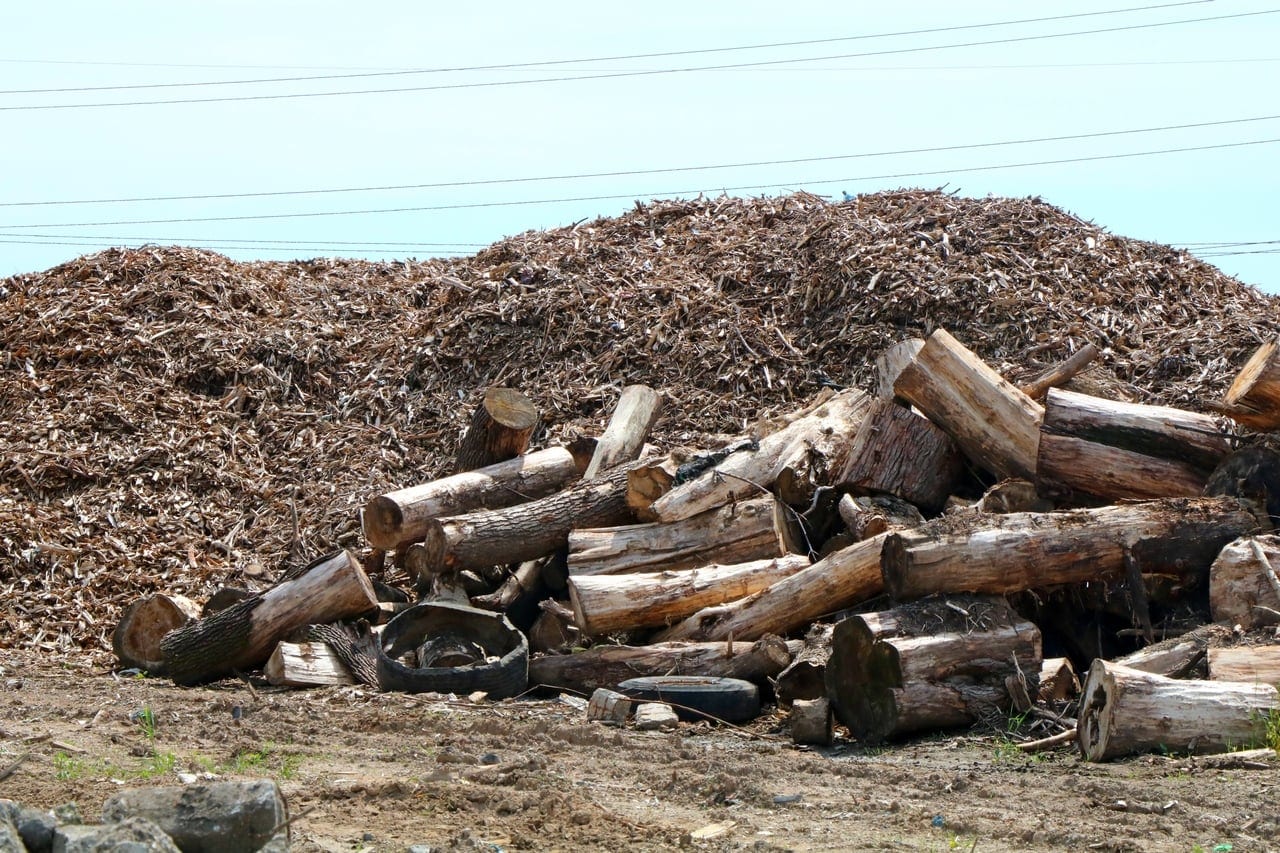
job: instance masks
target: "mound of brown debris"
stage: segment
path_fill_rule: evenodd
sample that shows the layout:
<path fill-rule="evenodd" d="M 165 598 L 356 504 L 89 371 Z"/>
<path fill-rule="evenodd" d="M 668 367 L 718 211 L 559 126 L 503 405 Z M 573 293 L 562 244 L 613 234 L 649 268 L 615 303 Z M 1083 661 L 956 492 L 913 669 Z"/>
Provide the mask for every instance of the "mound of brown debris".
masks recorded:
<path fill-rule="evenodd" d="M 666 444 L 703 442 L 790 407 L 825 384 L 866 385 L 876 353 L 898 341 L 945 325 L 997 368 L 1030 370 L 1061 359 L 1088 341 L 1103 351 L 1101 375 L 1112 395 L 1202 410 L 1269 333 L 1276 301 L 1169 246 L 1120 238 L 1036 199 L 966 199 L 935 192 L 899 190 L 835 204 L 804 194 L 757 200 L 726 198 L 640 204 L 624 216 L 506 239 L 468 259 L 389 263 L 335 260 L 239 264 L 215 253 L 179 248 L 111 250 L 2 282 L 0 304 L 0 612 L 0 647 L 105 651 L 122 605 L 156 589 L 202 598 L 217 585 L 275 576 L 333 547 L 360 547 L 358 510 L 370 496 L 444 473 L 476 398 L 489 386 L 518 387 L 536 401 L 544 419 L 537 445 L 599 430 L 624 384 L 642 383 L 662 390 L 668 399 L 653 439 Z"/>

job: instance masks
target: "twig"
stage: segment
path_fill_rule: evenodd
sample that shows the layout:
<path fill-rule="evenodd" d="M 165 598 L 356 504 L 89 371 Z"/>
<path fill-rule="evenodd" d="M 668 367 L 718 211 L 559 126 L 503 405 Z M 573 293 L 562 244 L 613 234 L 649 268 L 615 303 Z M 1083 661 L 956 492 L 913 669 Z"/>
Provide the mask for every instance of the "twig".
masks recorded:
<path fill-rule="evenodd" d="M 1016 744 L 1019 750 L 1025 752 L 1035 752 L 1056 747 L 1071 742 L 1077 738 L 1077 730 L 1073 728 L 1042 739 Z"/>
<path fill-rule="evenodd" d="M 282 830 L 290 826 L 295 822 L 300 820 L 308 815 L 315 810 L 318 806 L 311 806 L 290 817 L 275 826 L 270 832 L 270 836 L 273 837 Z"/>
<path fill-rule="evenodd" d="M 26 752 L 21 754 L 11 763 L 0 770 L 0 781 L 5 780 L 15 773 L 25 760 L 29 757 L 30 753 Z"/>

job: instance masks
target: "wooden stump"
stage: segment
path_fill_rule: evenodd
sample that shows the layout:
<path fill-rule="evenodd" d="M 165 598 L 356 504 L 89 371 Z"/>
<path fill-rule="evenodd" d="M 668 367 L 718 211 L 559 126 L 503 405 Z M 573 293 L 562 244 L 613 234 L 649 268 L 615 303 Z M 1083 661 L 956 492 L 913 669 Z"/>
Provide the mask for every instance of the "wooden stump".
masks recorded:
<path fill-rule="evenodd" d="M 811 699 L 799 699 L 792 704 L 789 720 L 792 738 L 794 743 L 826 746 L 831 744 L 833 733 L 833 723 L 831 707 L 827 698 L 824 696 Z"/>
<path fill-rule="evenodd" d="M 489 388 L 474 412 L 471 423 L 458 447 L 454 469 L 456 473 L 478 469 L 523 455 L 539 419 L 536 407 L 530 399 L 517 390 L 506 388 Z"/>
<path fill-rule="evenodd" d="M 161 640 L 170 632 L 199 617 L 200 609 L 192 600 L 180 595 L 153 594 L 135 601 L 126 608 L 113 634 L 113 648 L 122 668 L 136 667 L 150 674 L 164 674 L 164 662 L 160 647 Z"/>
<path fill-rule="evenodd" d="M 1234 380 L 1224 397 L 1224 412 L 1239 423 L 1256 430 L 1272 430 L 1280 428 L 1280 345 L 1280 341 L 1272 341 L 1263 344 L 1251 357 Z"/>

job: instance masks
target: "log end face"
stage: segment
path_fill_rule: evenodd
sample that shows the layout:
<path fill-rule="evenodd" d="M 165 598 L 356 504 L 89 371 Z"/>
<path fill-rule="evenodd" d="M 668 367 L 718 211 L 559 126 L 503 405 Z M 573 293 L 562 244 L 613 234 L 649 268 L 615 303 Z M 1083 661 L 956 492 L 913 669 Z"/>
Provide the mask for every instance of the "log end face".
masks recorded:
<path fill-rule="evenodd" d="M 362 527 L 366 540 L 377 549 L 394 550 L 400 543 L 400 538 L 404 523 L 404 515 L 398 503 L 387 495 L 381 495 L 370 500 L 365 506 L 362 518 Z"/>
<path fill-rule="evenodd" d="M 532 401 L 520 391 L 509 388 L 488 388 L 484 396 L 484 407 L 495 422 L 511 430 L 530 431 L 535 427 L 538 421 L 538 410 Z"/>
<path fill-rule="evenodd" d="M 1108 676 L 1105 662 L 1098 658 L 1091 666 L 1082 689 L 1077 729 L 1077 743 L 1083 759 L 1094 762 L 1104 761 L 1109 757 L 1110 735 L 1109 717 L 1112 701 L 1113 681 Z"/>

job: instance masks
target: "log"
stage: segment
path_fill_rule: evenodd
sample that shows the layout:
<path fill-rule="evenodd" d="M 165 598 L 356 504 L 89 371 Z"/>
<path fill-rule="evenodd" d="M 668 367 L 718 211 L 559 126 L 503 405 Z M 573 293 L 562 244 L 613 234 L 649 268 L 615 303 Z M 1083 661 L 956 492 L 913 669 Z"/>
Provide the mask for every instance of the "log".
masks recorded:
<path fill-rule="evenodd" d="M 199 616 L 201 611 L 194 602 L 183 596 L 158 593 L 136 600 L 127 607 L 113 633 L 112 642 L 114 651 L 122 668 L 138 668 L 150 674 L 164 674 L 164 663 L 159 644 L 164 636 Z"/>
<path fill-rule="evenodd" d="M 910 338 L 893 345 L 886 349 L 875 359 L 876 389 L 877 397 L 886 400 L 893 400 L 896 396 L 894 388 L 896 381 L 906 367 L 913 361 L 925 344 L 924 339 Z"/>
<path fill-rule="evenodd" d="M 1280 553 L 1280 536 L 1271 534 L 1243 538 L 1227 543 L 1210 568 L 1209 596 L 1211 617 L 1214 621 L 1238 624 L 1246 630 L 1280 621 Z"/>
<path fill-rule="evenodd" d="M 792 705 L 789 721 L 793 743 L 806 744 L 829 746 L 833 738 L 832 711 L 828 700 L 824 695 L 810 699 L 802 699 L 795 701 Z"/>
<path fill-rule="evenodd" d="M 609 424 L 597 443 L 595 451 L 583 476 L 586 480 L 594 479 L 602 472 L 623 463 L 635 461 L 639 456 L 649 432 L 658 417 L 662 401 L 661 395 L 645 385 L 632 385 L 624 388 Z"/>
<path fill-rule="evenodd" d="M 1223 412 L 1240 424 L 1256 430 L 1272 430 L 1280 428 L 1280 345 L 1280 341 L 1271 341 L 1261 345 L 1249 359 L 1233 381 L 1224 398 Z"/>
<path fill-rule="evenodd" d="M 1126 667 L 1166 677 L 1183 679 L 1207 677 L 1206 659 L 1211 642 L 1217 637 L 1230 634 L 1230 629 L 1220 625 L 1207 625 L 1164 640 L 1118 658 L 1113 662 Z"/>
<path fill-rule="evenodd" d="M 541 577 L 545 562 L 541 560 L 530 560 L 522 563 L 512 572 L 494 592 L 485 595 L 473 596 L 471 602 L 475 607 L 500 612 L 506 612 L 511 619 L 510 611 L 522 601 L 534 603 L 547 591 Z M 529 623 L 534 617 L 530 616 Z M 512 619 L 521 622 L 526 621 Z"/>
<path fill-rule="evenodd" d="M 1119 402 L 1053 388 L 1048 392 L 1037 460 L 1036 481 L 1040 494 L 1062 500 L 1119 500 L 1200 495 L 1214 469 L 1230 451 L 1229 439 L 1213 417 L 1168 407 Z"/>
<path fill-rule="evenodd" d="M 1040 672 L 1038 698 L 1042 702 L 1062 702 L 1072 700 L 1079 694 L 1081 686 L 1073 666 L 1067 657 L 1043 659 Z"/>
<path fill-rule="evenodd" d="M 1086 761 L 1104 761 L 1124 755 L 1161 750 L 1199 754 L 1213 753 L 1265 744 L 1267 723 L 1280 708 L 1280 699 L 1274 686 L 1254 683 L 1171 679 L 1098 659 L 1092 663 L 1082 691 L 1078 729 L 1080 750 Z"/>
<path fill-rule="evenodd" d="M 575 615 L 575 623 L 585 636 L 601 636 L 617 631 L 671 624 L 702 609 L 751 595 L 809 566 L 809 559 L 804 555 L 792 554 L 783 556 L 727 565 L 710 565 L 686 570 L 612 575 L 571 576 L 569 582 L 570 599 Z"/>
<path fill-rule="evenodd" d="M 558 608 L 547 608 L 548 600 L 538 604 L 542 611 L 537 617 L 528 633 L 529 643 L 531 652 L 560 651 L 576 643 L 578 639 L 578 630 L 571 625 L 573 615 L 570 610 L 562 614 Z M 559 603 L 552 601 L 553 606 Z"/>
<path fill-rule="evenodd" d="M 1208 674 L 1210 679 L 1216 681 L 1242 682 L 1275 686 L 1280 685 L 1280 645 L 1242 645 L 1231 647 L 1208 648 Z"/>
<path fill-rule="evenodd" d="M 508 507 L 554 494 L 579 477 L 585 469 L 595 443 L 590 440 L 584 440 L 572 446 L 549 448 L 472 471 L 463 472 L 427 483 L 381 495 L 370 500 L 363 509 L 362 524 L 365 537 L 373 547 L 392 550 L 424 537 L 431 519 L 457 515 L 476 510 Z"/>
<path fill-rule="evenodd" d="M 884 590 L 880 567 L 880 553 L 886 534 L 882 534 L 836 552 L 750 596 L 720 606 L 704 608 L 657 635 L 655 639 L 663 641 L 686 640 L 754 639 L 771 633 L 785 635 L 825 615 L 862 602 L 881 594 Z"/>
<path fill-rule="evenodd" d="M 805 636 L 803 648 L 777 677 L 774 682 L 774 690 L 778 703 L 785 706 L 800 700 L 812 700 L 826 697 L 825 668 L 831 652 L 831 640 L 834 624 L 818 623 L 813 625 Z"/>
<path fill-rule="evenodd" d="M 675 454 L 651 463 L 639 466 L 628 472 L 626 491 L 626 503 L 639 522 L 653 522 L 658 520 L 656 514 L 652 510 L 652 504 L 673 487 L 681 463 Z"/>
<path fill-rule="evenodd" d="M 271 685 L 296 687 L 317 686 L 350 685 L 358 683 L 349 670 L 329 647 L 321 642 L 292 643 L 283 641 L 278 643 L 265 665 L 264 673 L 267 680 Z"/>
<path fill-rule="evenodd" d="M 739 563 L 782 556 L 792 550 L 780 511 L 772 496 L 767 495 L 707 511 L 697 516 L 666 524 L 656 523 L 593 529 L 576 529 L 568 535 L 568 570 L 571 578 L 592 575 L 668 570 L 673 571 L 719 563 Z"/>
<path fill-rule="evenodd" d="M 1041 401 L 1051 389 L 1065 384 L 1087 367 L 1100 353 L 1092 343 L 1087 343 L 1062 362 L 1051 367 L 1020 387 L 1021 391 L 1033 400 Z"/>
<path fill-rule="evenodd" d="M 529 669 L 529 683 L 589 694 L 599 687 L 613 687 L 625 680 L 636 677 L 668 675 L 704 676 L 738 678 L 761 684 L 779 672 L 790 662 L 792 653 L 787 643 L 774 635 L 752 643 L 741 642 L 689 643 L 661 643 L 644 646 L 600 646 L 566 655 L 544 655 L 531 658 Z"/>
<path fill-rule="evenodd" d="M 206 618 L 191 622 L 167 635 L 160 644 L 168 675 L 178 684 L 187 685 L 205 681 L 265 663 L 277 642 L 296 629 L 309 624 L 326 624 L 368 612 L 377 607 L 377 599 L 371 583 L 354 556 L 348 551 L 341 551 L 316 561 L 295 577 Z"/>
<path fill-rule="evenodd" d="M 847 464 L 835 480 L 843 487 L 861 494 L 884 493 L 894 495 L 920 507 L 925 513 L 935 513 L 941 509 L 963 475 L 963 460 L 956 443 L 944 432 L 925 418 L 891 400 L 874 400 L 854 440 Z"/>
<path fill-rule="evenodd" d="M 536 407 L 530 399 L 517 390 L 506 388 L 490 388 L 485 391 L 482 401 L 475 410 L 470 425 L 459 444 L 453 472 L 458 473 L 486 467 L 524 454 L 539 418 Z"/>
<path fill-rule="evenodd" d="M 1019 479 L 1007 479 L 996 483 L 987 490 L 977 504 L 977 509 L 982 513 L 1003 514 L 1023 512 L 1049 512 L 1055 508 L 1054 503 L 1039 496 L 1034 483 Z"/>
<path fill-rule="evenodd" d="M 950 434 L 966 455 L 981 467 L 1003 478 L 1019 477 L 1031 480 L 1035 474 L 1037 449 L 1043 410 L 1041 406 L 1004 379 L 943 329 L 938 329 L 931 336 L 912 362 L 902 372 L 895 384 L 895 394 L 917 406 L 927 418 Z"/>
<path fill-rule="evenodd" d="M 1259 522 L 1246 505 L 1229 498 L 1179 498 L 1116 506 L 1051 513 L 1023 513 L 946 517 L 917 528 L 888 534 L 881 561 L 887 590 L 897 601 L 935 593 L 966 592 L 1005 594 L 1056 585 L 1125 578 L 1125 555 L 1130 553 L 1144 575 L 1167 575 L 1187 581 L 1206 575 L 1213 559 L 1228 541 L 1255 530 Z"/>
<path fill-rule="evenodd" d="M 826 688 L 838 720 L 863 742 L 876 743 L 916 731 L 944 729 L 967 724 L 1010 706 L 1005 679 L 1019 674 L 1037 676 L 1041 668 L 1041 635 L 1035 625 L 1019 618 L 1003 599 L 957 598 L 923 601 L 897 607 L 885 617 L 853 616 L 838 623 L 833 631 L 831 656 L 826 667 Z M 897 628 L 893 634 L 883 632 L 887 622 Z"/>
<path fill-rule="evenodd" d="M 845 468 L 852 440 L 869 408 L 870 398 L 861 391 L 850 389 L 836 394 L 811 413 L 795 420 L 779 431 L 761 438 L 755 449 L 744 449 L 732 454 L 709 470 L 677 486 L 653 502 L 652 510 L 661 522 L 677 521 L 735 501 L 758 496 L 768 490 L 783 469 L 790 468 L 795 472 L 806 472 L 812 482 L 830 486 L 833 476 Z"/>
<path fill-rule="evenodd" d="M 870 538 L 881 533 L 913 527 L 924 523 L 924 518 L 915 506 L 900 499 L 885 495 L 856 497 L 845 493 L 838 502 L 838 513 L 856 542 Z"/>

